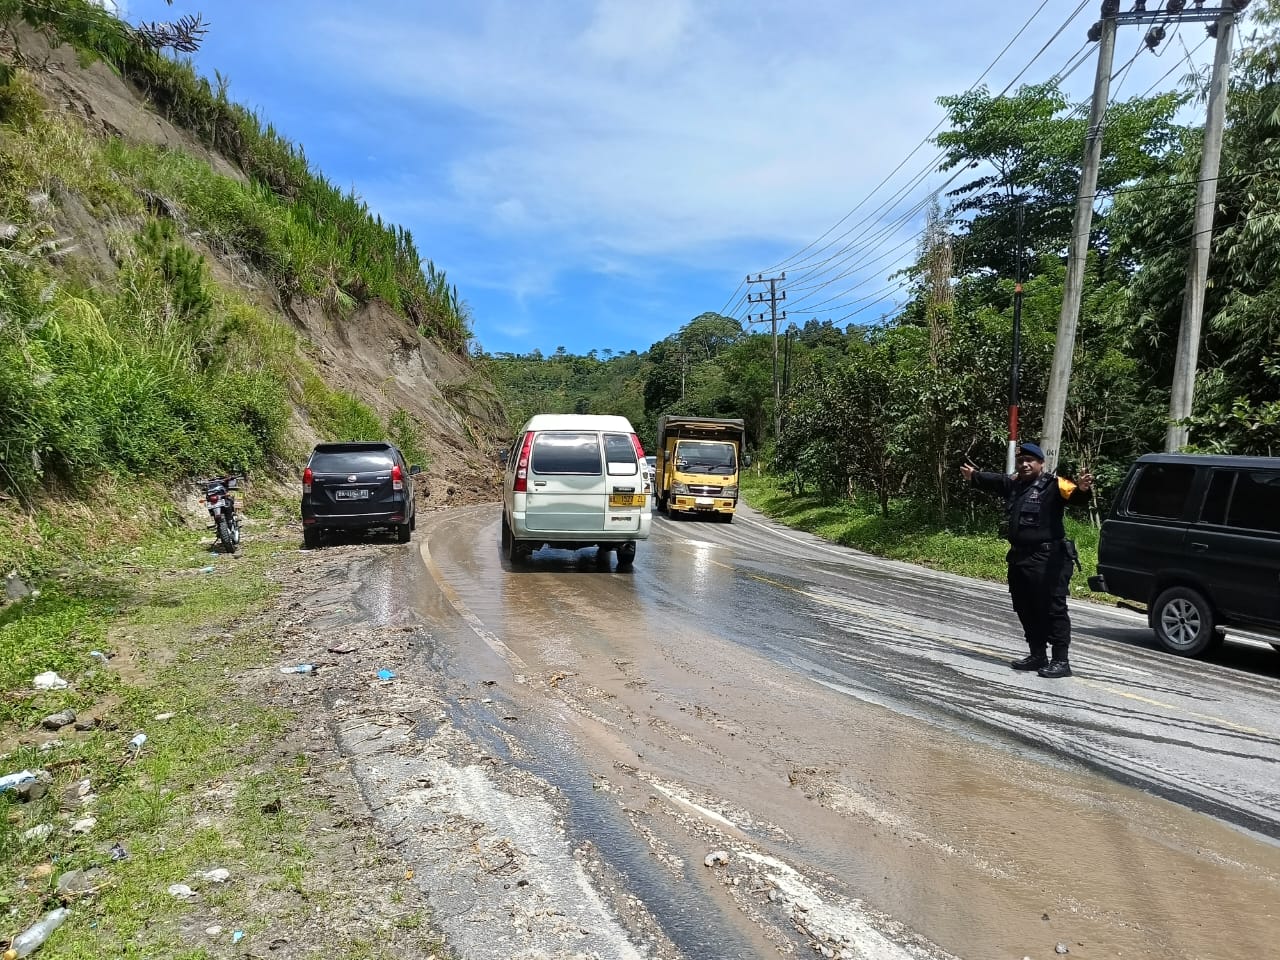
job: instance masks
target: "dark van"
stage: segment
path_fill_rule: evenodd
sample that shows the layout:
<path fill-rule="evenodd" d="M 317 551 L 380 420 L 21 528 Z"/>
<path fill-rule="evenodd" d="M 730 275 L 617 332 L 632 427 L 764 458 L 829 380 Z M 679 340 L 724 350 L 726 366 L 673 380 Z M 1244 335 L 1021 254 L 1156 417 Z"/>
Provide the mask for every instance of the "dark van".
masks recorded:
<path fill-rule="evenodd" d="M 413 479 L 421 472 L 418 465 L 408 465 L 399 449 L 387 442 L 341 442 L 315 445 L 302 476 L 301 516 L 304 527 L 304 545 L 309 548 L 317 547 L 325 530 L 365 530 L 379 528 L 393 530 L 401 543 L 409 542 L 417 521 Z"/>
<path fill-rule="evenodd" d="M 1222 627 L 1234 627 L 1278 638 L 1274 645 L 1280 650 L 1280 458 L 1177 454 L 1152 454 L 1141 457 L 1132 467 L 1101 530 L 1097 576 L 1089 578 L 1090 588 L 1146 604 L 1150 623 L 1160 644 L 1171 653 L 1191 657 L 1201 656 L 1222 641 Z"/>

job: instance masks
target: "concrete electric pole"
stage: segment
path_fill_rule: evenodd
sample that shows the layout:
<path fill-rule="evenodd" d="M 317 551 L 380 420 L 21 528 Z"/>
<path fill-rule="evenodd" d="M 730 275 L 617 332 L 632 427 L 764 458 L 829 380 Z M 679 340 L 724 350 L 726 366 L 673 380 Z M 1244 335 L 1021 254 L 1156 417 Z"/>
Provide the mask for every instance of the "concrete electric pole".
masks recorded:
<path fill-rule="evenodd" d="M 1224 74 L 1217 108 L 1224 111 L 1226 95 L 1225 62 L 1230 49 L 1231 25 L 1250 0 L 1224 0 L 1209 8 L 1203 0 L 1166 0 L 1162 9 L 1147 10 L 1147 0 L 1133 0 L 1133 10 L 1121 13 L 1119 0 L 1102 0 L 1101 20 L 1090 29 L 1088 38 L 1099 43 L 1099 56 L 1080 184 L 1068 256 L 1067 274 L 1049 387 L 1046 398 L 1042 442 L 1046 455 L 1046 469 L 1055 469 L 1058 460 L 1079 315 L 1104 128 L 1117 27 L 1148 24 L 1156 25 L 1147 35 L 1147 44 L 1154 49 L 1165 35 L 1164 28 L 1168 23 L 1201 22 L 1218 24 L 1218 59 L 1222 61 Z M 1204 211 L 1208 221 L 1202 232 L 1205 249 L 1203 267 L 1206 271 L 1221 135 L 1221 112 L 1213 160 L 1213 174 L 1207 183 L 1202 169 L 1197 208 L 1196 241 L 1201 239 L 1201 202 L 1207 184 L 1210 196 Z M 1194 343 L 1188 356 L 1191 383 L 1194 379 L 1195 349 L 1198 345 L 1200 314 L 1203 304 L 1204 273 L 1198 284 L 1199 300 L 1194 313 Z M 1182 340 L 1189 338 L 1188 317 L 1195 268 L 1199 265 L 1193 254 L 1192 271 L 1188 277 L 1188 306 L 1184 306 Z M 1211 91 L 1209 126 L 1212 122 L 1214 103 Z M 1206 158 L 1211 138 L 1207 128 L 1205 140 Z M 1190 409 L 1190 384 L 1186 388 L 1186 407 Z M 1217 91 L 1218 68 L 1216 62 L 1213 92 Z M 1180 340 L 1178 361 L 1181 365 L 1184 349 Z M 1174 398 L 1178 397 L 1178 386 L 1175 380 Z M 1167 443 L 1172 442 L 1172 426 Z"/>
<path fill-rule="evenodd" d="M 1222 12 L 1216 23 L 1216 48 L 1210 86 L 1193 224 L 1192 242 L 1171 393 L 1165 452 L 1176 452 L 1188 443 L 1190 429 L 1182 423 L 1191 414 L 1210 253 L 1229 79 L 1229 65 L 1236 13 L 1248 4 L 1246 0 Z"/>
<path fill-rule="evenodd" d="M 778 303 L 786 299 L 785 291 L 778 293 L 777 284 L 785 281 L 786 275 L 784 271 L 779 277 L 764 278 L 760 273 L 753 279 L 748 275 L 746 279 L 747 284 L 769 283 L 769 294 L 748 294 L 748 303 L 758 304 L 769 303 L 772 329 L 772 343 L 774 410 L 774 439 L 777 444 L 781 434 L 781 397 L 779 373 L 778 332 L 778 320 L 786 320 L 786 312 L 778 313 Z M 764 321 L 764 314 L 759 314 L 758 319 L 748 316 L 747 323 Z"/>
<path fill-rule="evenodd" d="M 1090 36 L 1098 31 L 1099 50 L 1094 89 L 1086 138 L 1081 180 L 1078 191 L 1068 254 L 1067 272 L 1044 415 L 1042 443 L 1046 458 L 1045 469 L 1054 470 L 1057 464 L 1074 350 L 1075 336 L 1082 296 L 1104 126 L 1114 54 L 1117 25 L 1115 17 L 1119 3 L 1103 2 L 1101 27 L 1095 26 Z"/>

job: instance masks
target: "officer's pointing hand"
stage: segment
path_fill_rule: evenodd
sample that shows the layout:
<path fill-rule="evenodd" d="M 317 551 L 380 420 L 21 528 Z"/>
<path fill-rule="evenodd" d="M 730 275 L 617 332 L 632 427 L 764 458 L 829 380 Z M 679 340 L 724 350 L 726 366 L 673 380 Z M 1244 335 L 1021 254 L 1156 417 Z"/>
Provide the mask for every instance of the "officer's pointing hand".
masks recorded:
<path fill-rule="evenodd" d="M 966 481 L 970 481 L 972 476 L 975 471 L 975 468 L 972 464 L 966 463 L 960 466 L 960 471 L 963 477 Z"/>
<path fill-rule="evenodd" d="M 1086 471 L 1080 474 L 1077 483 L 1077 487 L 1084 492 L 1089 492 L 1092 488 L 1094 480 L 1093 475 Z"/>

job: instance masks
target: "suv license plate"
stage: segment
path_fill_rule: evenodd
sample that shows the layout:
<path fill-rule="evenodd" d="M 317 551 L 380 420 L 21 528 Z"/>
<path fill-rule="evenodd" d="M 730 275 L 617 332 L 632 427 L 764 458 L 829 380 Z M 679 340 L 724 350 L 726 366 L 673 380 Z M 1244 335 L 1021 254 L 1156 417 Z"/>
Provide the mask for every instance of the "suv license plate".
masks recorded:
<path fill-rule="evenodd" d="M 340 500 L 366 500 L 369 496 L 369 489 L 339 489 L 335 491 L 335 499 Z"/>
<path fill-rule="evenodd" d="M 645 494 L 611 494 L 609 498 L 609 507 L 643 507 L 645 500 Z"/>

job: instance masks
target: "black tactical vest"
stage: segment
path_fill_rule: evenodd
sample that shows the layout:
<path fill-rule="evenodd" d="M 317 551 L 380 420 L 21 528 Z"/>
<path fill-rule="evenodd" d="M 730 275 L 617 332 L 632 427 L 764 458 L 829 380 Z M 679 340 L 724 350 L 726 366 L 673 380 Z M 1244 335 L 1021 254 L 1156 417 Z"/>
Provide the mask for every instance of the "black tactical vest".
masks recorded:
<path fill-rule="evenodd" d="M 1015 546 L 1029 546 L 1065 538 L 1061 498 L 1058 492 L 1058 479 L 1056 475 L 1046 472 L 1025 487 L 1015 483 L 1006 504 L 1006 511 L 1002 534 Z"/>

